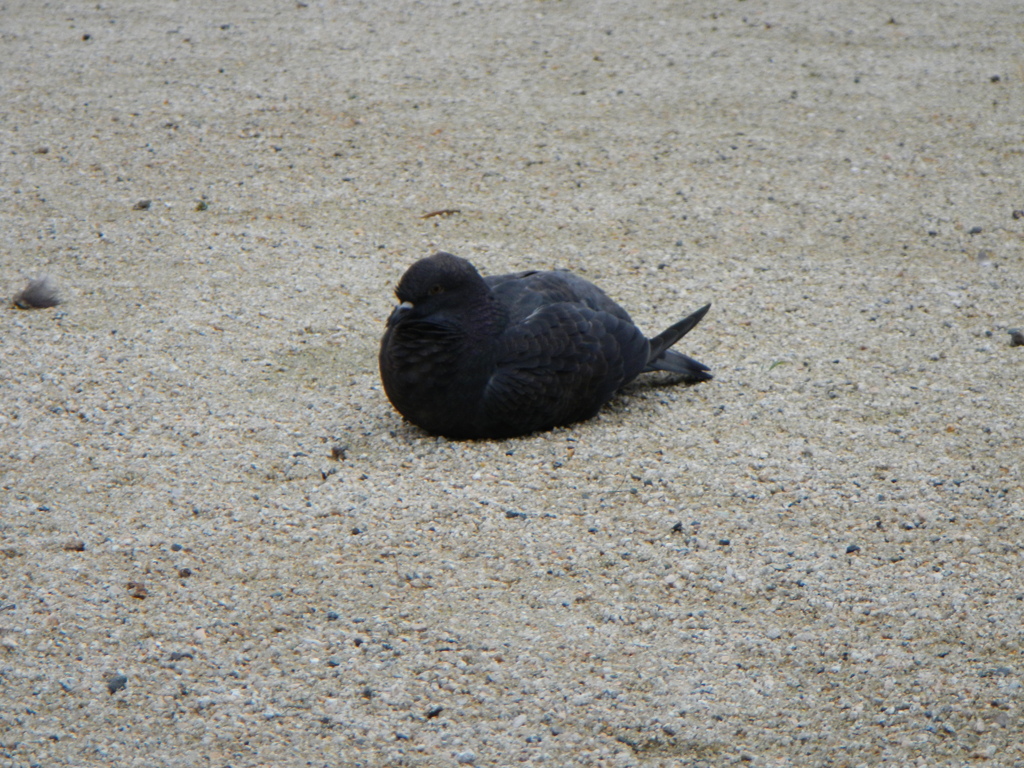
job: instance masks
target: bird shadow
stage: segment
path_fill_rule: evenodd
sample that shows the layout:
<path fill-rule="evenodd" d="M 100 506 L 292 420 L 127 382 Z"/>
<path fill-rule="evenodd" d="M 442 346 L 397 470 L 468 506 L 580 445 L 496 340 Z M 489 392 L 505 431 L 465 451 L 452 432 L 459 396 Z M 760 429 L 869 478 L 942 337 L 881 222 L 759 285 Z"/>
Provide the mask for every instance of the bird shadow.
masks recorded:
<path fill-rule="evenodd" d="M 620 390 L 621 395 L 652 390 L 658 390 L 673 387 L 681 386 L 687 389 L 706 382 L 700 381 L 692 381 L 686 375 L 675 373 L 656 373 L 635 379 Z"/>

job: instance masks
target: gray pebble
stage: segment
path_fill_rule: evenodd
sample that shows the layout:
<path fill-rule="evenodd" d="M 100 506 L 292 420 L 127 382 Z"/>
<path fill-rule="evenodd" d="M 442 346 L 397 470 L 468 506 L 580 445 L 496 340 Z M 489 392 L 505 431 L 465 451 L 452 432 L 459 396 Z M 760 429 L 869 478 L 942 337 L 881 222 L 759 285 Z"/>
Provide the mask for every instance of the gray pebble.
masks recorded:
<path fill-rule="evenodd" d="M 111 673 L 106 676 L 105 680 L 109 693 L 112 695 L 118 691 L 126 687 L 128 679 L 126 675 L 117 673 Z"/>
<path fill-rule="evenodd" d="M 51 308 L 62 303 L 56 288 L 48 276 L 42 276 L 38 278 L 30 279 L 25 287 L 14 296 L 12 302 L 14 307 L 21 309 L 30 309 Z"/>

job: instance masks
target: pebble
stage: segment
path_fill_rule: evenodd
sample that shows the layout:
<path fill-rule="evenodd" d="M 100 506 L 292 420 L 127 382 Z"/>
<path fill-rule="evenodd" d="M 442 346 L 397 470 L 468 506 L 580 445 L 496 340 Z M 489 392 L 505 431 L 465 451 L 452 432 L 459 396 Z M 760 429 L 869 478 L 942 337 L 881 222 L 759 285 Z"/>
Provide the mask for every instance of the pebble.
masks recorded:
<path fill-rule="evenodd" d="M 109 673 L 105 678 L 106 687 L 111 695 L 112 695 L 125 688 L 129 679 L 126 675 L 118 673 Z"/>
<path fill-rule="evenodd" d="M 19 309 L 34 309 L 51 308 L 59 305 L 61 301 L 59 294 L 51 279 L 47 275 L 42 277 L 30 279 L 25 287 L 16 294 L 12 300 L 13 306 Z"/>

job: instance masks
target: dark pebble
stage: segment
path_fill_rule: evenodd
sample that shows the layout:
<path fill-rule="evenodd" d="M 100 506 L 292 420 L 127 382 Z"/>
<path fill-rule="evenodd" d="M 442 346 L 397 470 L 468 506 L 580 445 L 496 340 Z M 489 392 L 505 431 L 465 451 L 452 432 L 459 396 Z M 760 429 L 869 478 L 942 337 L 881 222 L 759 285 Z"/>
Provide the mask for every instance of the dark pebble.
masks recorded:
<path fill-rule="evenodd" d="M 860 551 L 861 549 L 858 545 L 852 544 L 847 547 L 846 552 L 848 554 L 852 554 Z"/>
<path fill-rule="evenodd" d="M 179 661 L 185 659 L 193 659 L 194 657 L 192 653 L 186 652 L 171 652 L 169 657 L 171 661 Z"/>
<path fill-rule="evenodd" d="M 442 713 L 444 708 L 443 706 L 434 706 L 427 710 L 426 715 L 425 715 L 427 719 L 431 719 L 436 717 Z"/>
<path fill-rule="evenodd" d="M 983 230 L 981 226 L 976 226 L 971 228 L 968 232 L 969 235 L 974 235 L 981 234 Z"/>
<path fill-rule="evenodd" d="M 54 307 L 62 303 L 56 289 L 48 277 L 44 276 L 39 278 L 29 280 L 27 285 L 13 297 L 13 306 L 19 309 L 37 309 Z"/>
<path fill-rule="evenodd" d="M 515 518 L 526 519 L 527 517 L 526 513 L 520 511 L 510 510 L 506 510 L 505 513 L 506 518 L 510 518 L 511 519 Z"/>
<path fill-rule="evenodd" d="M 111 695 L 124 688 L 125 688 L 128 680 L 127 676 L 120 674 L 111 674 L 106 677 L 106 682 L 108 690 Z"/>
<path fill-rule="evenodd" d="M 148 199 L 142 199 L 133 204 L 133 210 L 147 210 L 150 208 L 152 201 Z"/>
<path fill-rule="evenodd" d="M 130 596 L 137 599 L 144 599 L 148 596 L 148 592 L 143 582 L 137 581 L 131 581 L 127 583 L 127 589 Z"/>
<path fill-rule="evenodd" d="M 683 525 L 681 521 L 674 523 L 671 529 L 672 532 L 679 533 L 683 531 Z"/>
<path fill-rule="evenodd" d="M 331 459 L 339 461 L 344 461 L 347 456 L 347 446 L 336 445 L 331 447 Z"/>
<path fill-rule="evenodd" d="M 726 538 L 721 538 L 723 539 L 719 539 L 718 544 L 722 546 L 729 546 L 730 544 L 730 540 Z"/>
<path fill-rule="evenodd" d="M 192 573 L 191 569 L 186 567 L 187 568 L 182 568 L 178 570 L 178 574 L 180 578 L 186 578 L 191 577 Z"/>
<path fill-rule="evenodd" d="M 331 611 L 326 614 L 326 619 L 329 621 L 334 621 L 339 619 L 339 614 L 333 611 Z"/>
<path fill-rule="evenodd" d="M 1015 347 L 1020 346 L 1024 346 L 1024 333 L 1022 330 L 1014 328 L 1015 329 L 1009 329 L 1010 339 L 1010 346 Z"/>
<path fill-rule="evenodd" d="M 171 545 L 171 550 L 177 552 L 177 551 L 181 551 L 182 547 L 182 545 L 176 543 Z"/>

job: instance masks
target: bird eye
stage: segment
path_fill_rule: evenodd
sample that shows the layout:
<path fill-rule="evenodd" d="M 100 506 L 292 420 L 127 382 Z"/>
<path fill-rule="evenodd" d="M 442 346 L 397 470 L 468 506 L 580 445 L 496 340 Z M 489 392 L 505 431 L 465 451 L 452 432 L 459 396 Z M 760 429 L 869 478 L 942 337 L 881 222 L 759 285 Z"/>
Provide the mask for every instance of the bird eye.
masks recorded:
<path fill-rule="evenodd" d="M 442 293 L 444 290 L 443 286 L 439 284 L 435 284 L 429 289 L 428 293 L 431 295 L 436 295 Z"/>

